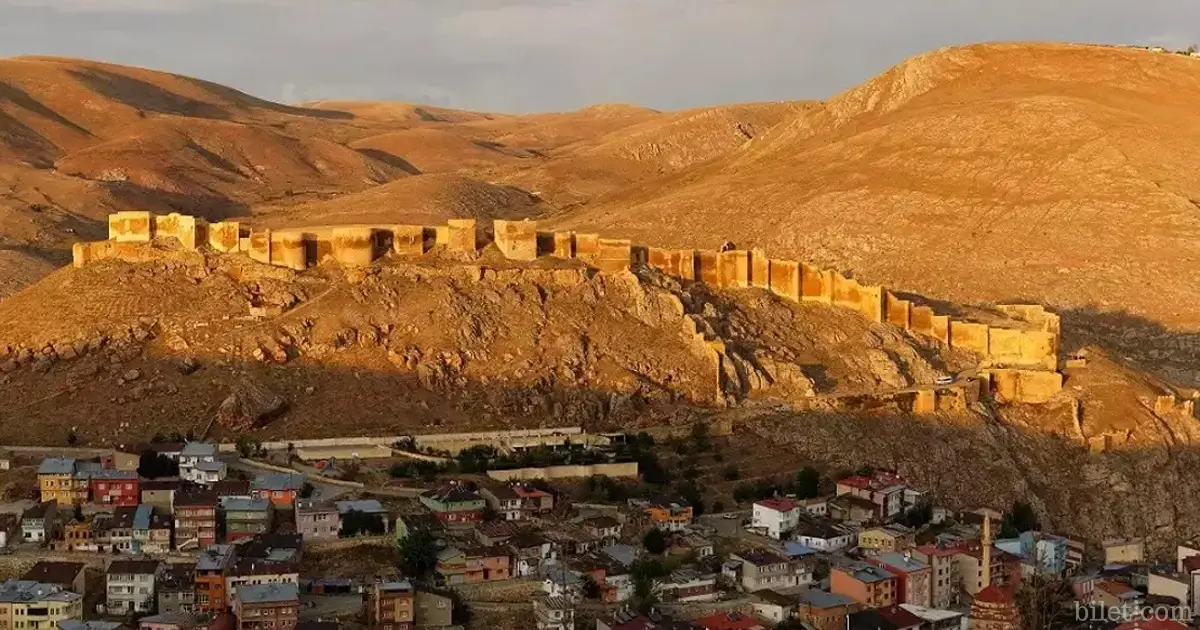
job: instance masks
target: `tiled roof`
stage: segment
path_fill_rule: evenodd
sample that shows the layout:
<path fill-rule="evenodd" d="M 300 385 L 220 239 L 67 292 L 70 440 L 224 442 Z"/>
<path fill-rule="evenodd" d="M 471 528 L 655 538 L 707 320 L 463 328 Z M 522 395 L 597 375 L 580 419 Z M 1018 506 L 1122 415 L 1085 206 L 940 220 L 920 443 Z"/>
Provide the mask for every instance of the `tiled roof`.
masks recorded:
<path fill-rule="evenodd" d="M 855 601 L 848 597 L 838 594 L 816 589 L 810 589 L 801 591 L 795 595 L 797 600 L 814 608 L 822 609 L 853 605 Z"/>
<path fill-rule="evenodd" d="M 787 499 L 771 498 L 769 499 L 764 499 L 756 502 L 755 505 L 760 506 L 779 512 L 790 512 L 796 509 L 797 507 L 796 503 Z"/>
<path fill-rule="evenodd" d="M 194 441 L 186 444 L 180 451 L 180 455 L 184 457 L 212 457 L 216 455 L 217 449 L 216 444 Z"/>
<path fill-rule="evenodd" d="M 79 575 L 86 567 L 85 563 L 46 561 L 39 561 L 21 576 L 21 580 L 25 581 L 38 582 L 60 585 L 71 585 Z"/>

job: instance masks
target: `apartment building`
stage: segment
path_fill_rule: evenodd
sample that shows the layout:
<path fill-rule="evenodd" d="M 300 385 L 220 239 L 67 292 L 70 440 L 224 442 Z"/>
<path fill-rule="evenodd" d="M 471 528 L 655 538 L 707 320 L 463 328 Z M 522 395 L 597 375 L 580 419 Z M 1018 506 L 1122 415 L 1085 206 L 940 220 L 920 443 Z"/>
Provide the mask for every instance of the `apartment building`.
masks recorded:
<path fill-rule="evenodd" d="M 367 593 L 366 609 L 367 613 L 367 625 L 370 630 L 411 630 L 414 625 L 414 587 L 408 580 L 392 580 L 371 585 Z"/>
<path fill-rule="evenodd" d="M 746 592 L 754 592 L 766 589 L 784 589 L 807 585 L 813 583 L 813 573 L 809 564 L 802 560 L 793 560 L 766 549 L 754 549 L 730 555 L 730 560 L 740 563 L 740 583 Z"/>
<path fill-rule="evenodd" d="M 830 592 L 848 597 L 869 608 L 878 608 L 897 604 L 897 580 L 895 575 L 885 569 L 865 563 L 855 562 L 848 562 L 840 566 L 832 567 L 830 575 Z"/>
<path fill-rule="evenodd" d="M 298 623 L 300 601 L 298 585 L 294 584 L 262 584 L 260 585 L 241 585 L 235 595 L 232 610 L 238 621 L 238 630 L 294 630 Z"/>
<path fill-rule="evenodd" d="M 55 630 L 60 622 L 81 619 L 83 612 L 83 598 L 81 594 L 65 590 L 56 585 L 30 581 L 8 580 L 0 584 L 0 628 L 7 630 Z"/>
<path fill-rule="evenodd" d="M 156 587 L 157 575 L 161 565 L 158 560 L 116 560 L 110 563 L 106 571 L 106 613 L 116 615 L 152 612 L 156 605 Z"/>
<path fill-rule="evenodd" d="M 175 545 L 177 550 L 184 551 L 208 547 L 217 542 L 217 526 L 218 500 L 215 493 L 207 491 L 179 493 L 174 497 L 175 533 Z"/>
<path fill-rule="evenodd" d="M 234 498 L 222 501 L 222 505 L 225 525 L 225 542 L 233 542 L 265 533 L 270 529 L 272 513 L 272 503 L 266 499 L 246 499 Z"/>
<path fill-rule="evenodd" d="M 298 500 L 295 505 L 295 511 L 296 531 L 303 536 L 304 541 L 315 542 L 333 540 L 338 539 L 341 526 L 339 512 L 336 506 L 326 503 L 321 503 L 310 500 Z"/>
<path fill-rule="evenodd" d="M 223 544 L 207 546 L 199 552 L 195 568 L 195 612 L 211 614 L 225 611 L 228 606 L 228 598 L 226 588 L 226 581 L 236 559 L 235 549 L 232 545 Z"/>

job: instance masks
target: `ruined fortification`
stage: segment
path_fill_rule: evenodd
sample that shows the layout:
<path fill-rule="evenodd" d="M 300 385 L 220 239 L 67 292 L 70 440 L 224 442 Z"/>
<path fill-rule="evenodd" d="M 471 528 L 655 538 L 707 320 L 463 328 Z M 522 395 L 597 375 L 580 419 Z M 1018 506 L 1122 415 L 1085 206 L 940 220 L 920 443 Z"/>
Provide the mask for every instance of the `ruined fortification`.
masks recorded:
<path fill-rule="evenodd" d="M 454 252 L 472 253 L 492 243 L 508 260 L 531 261 L 547 256 L 581 261 L 603 273 L 618 273 L 644 265 L 685 282 L 700 282 L 718 289 L 763 289 L 792 302 L 817 302 L 855 311 L 871 322 L 888 324 L 980 356 L 978 374 L 943 387 L 906 392 L 916 413 L 961 409 L 988 393 L 1001 402 L 1044 403 L 1062 389 L 1063 376 L 1058 370 L 1059 317 L 1037 305 L 1002 305 L 997 308 L 1008 317 L 1001 326 L 954 319 L 900 297 L 883 287 L 863 284 L 838 272 L 792 260 L 772 259 L 761 250 L 706 251 L 661 249 L 579 232 L 538 232 L 536 222 L 495 220 L 490 236 L 472 220 L 450 220 L 445 226 L 391 225 L 365 225 L 280 229 L 253 229 L 234 222 L 209 223 L 196 217 L 178 214 L 158 215 L 143 211 L 127 211 L 110 215 L 108 241 L 76 243 L 73 252 L 76 268 L 102 258 L 137 258 L 144 244 L 159 238 L 176 239 L 184 248 L 243 254 L 262 263 L 301 271 L 328 259 L 350 267 L 368 266 L 384 256 L 417 257 L 439 246 Z M 683 317 L 684 332 L 719 365 L 726 352 L 720 339 L 707 339 L 691 318 Z"/>

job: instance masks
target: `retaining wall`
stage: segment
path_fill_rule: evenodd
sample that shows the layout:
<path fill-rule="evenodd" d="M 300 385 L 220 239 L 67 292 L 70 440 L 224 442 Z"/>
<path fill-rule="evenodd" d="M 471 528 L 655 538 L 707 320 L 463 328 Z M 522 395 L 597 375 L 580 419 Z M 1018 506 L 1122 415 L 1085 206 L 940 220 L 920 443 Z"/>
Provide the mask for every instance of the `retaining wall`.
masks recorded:
<path fill-rule="evenodd" d="M 611 477 L 638 477 L 638 464 L 634 461 L 624 463 L 605 463 L 590 465 L 571 465 L 503 470 L 490 470 L 486 473 L 490 478 L 503 481 L 516 480 L 544 479 L 579 478 L 597 475 L 603 475 Z"/>

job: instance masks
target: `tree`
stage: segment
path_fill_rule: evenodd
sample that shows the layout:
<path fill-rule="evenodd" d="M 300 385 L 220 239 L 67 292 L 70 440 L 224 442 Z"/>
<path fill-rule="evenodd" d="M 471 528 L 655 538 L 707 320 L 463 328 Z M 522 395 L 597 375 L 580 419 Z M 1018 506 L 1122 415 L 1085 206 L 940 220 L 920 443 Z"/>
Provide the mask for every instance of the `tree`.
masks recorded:
<path fill-rule="evenodd" d="M 797 473 L 795 482 L 796 486 L 796 494 L 799 499 L 808 499 L 813 498 L 819 495 L 820 481 L 820 475 L 818 471 L 810 466 L 806 466 Z"/>
<path fill-rule="evenodd" d="M 468 605 L 457 591 L 452 590 L 448 593 L 452 603 L 452 610 L 451 615 L 453 624 L 457 626 L 465 626 L 469 624 L 473 615 L 472 611 Z"/>
<path fill-rule="evenodd" d="M 667 543 L 666 538 L 663 532 L 656 528 L 652 528 L 647 532 L 643 538 L 643 545 L 648 552 L 655 555 L 661 555 L 667 550 Z"/>
<path fill-rule="evenodd" d="M 740 471 L 737 465 L 731 464 L 724 469 L 723 474 L 724 479 L 728 481 L 737 481 L 740 477 Z"/>
<path fill-rule="evenodd" d="M 592 599 L 599 599 L 601 595 L 600 586 L 590 574 L 584 575 L 583 584 L 583 593 L 585 598 Z"/>
<path fill-rule="evenodd" d="M 315 488 L 313 484 L 306 480 L 302 485 L 299 494 L 301 498 L 307 499 L 312 497 L 315 492 Z"/>
<path fill-rule="evenodd" d="M 74 504 L 73 519 L 76 522 L 84 522 L 85 518 L 81 504 Z"/>
<path fill-rule="evenodd" d="M 495 447 L 488 445 L 476 445 L 462 451 L 456 456 L 459 472 L 466 474 L 474 474 L 483 473 L 487 471 L 492 460 L 496 458 L 497 454 Z"/>
<path fill-rule="evenodd" d="M 1035 511 L 1029 503 L 1019 500 L 1015 500 L 1008 511 L 1004 514 L 1001 525 L 1000 538 L 1013 538 L 1019 536 L 1022 532 L 1040 530 L 1040 523 Z"/>
<path fill-rule="evenodd" d="M 1070 583 L 1065 580 L 1036 575 L 1031 579 L 1024 581 L 1015 595 L 1022 620 L 1022 627 L 1055 630 L 1074 627 L 1076 616 L 1071 606 L 1075 599 Z"/>
<path fill-rule="evenodd" d="M 704 512 L 704 508 L 703 493 L 694 480 L 688 480 L 677 487 L 678 494 L 692 507 L 693 517 L 700 517 Z"/>
<path fill-rule="evenodd" d="M 249 458 L 255 454 L 258 449 L 258 443 L 248 436 L 239 436 L 236 441 L 236 447 L 239 454 L 242 458 Z"/>
<path fill-rule="evenodd" d="M 367 513 L 357 510 L 351 510 L 342 515 L 340 536 L 348 538 L 360 535 L 378 535 L 386 532 L 386 521 L 384 516 L 376 513 Z"/>
<path fill-rule="evenodd" d="M 68 446 L 74 446 L 78 441 L 78 437 L 74 429 L 70 429 L 67 434 L 66 439 Z"/>
<path fill-rule="evenodd" d="M 792 617 L 781 621 L 774 626 L 773 630 L 806 630 L 806 625 L 798 618 Z"/>
<path fill-rule="evenodd" d="M 401 540 L 398 547 L 399 565 L 404 575 L 416 580 L 422 580 L 433 572 L 437 564 L 437 540 L 427 528 L 415 528 Z"/>
<path fill-rule="evenodd" d="M 900 520 L 905 525 L 912 528 L 919 528 L 927 524 L 932 520 L 933 512 L 933 506 L 927 501 L 921 501 L 904 512 Z"/>
<path fill-rule="evenodd" d="M 142 477 L 149 479 L 154 479 L 162 477 L 171 477 L 178 476 L 179 472 L 178 462 L 177 462 L 166 456 L 149 449 L 145 449 L 139 456 L 138 474 Z"/>
<path fill-rule="evenodd" d="M 715 500 L 712 504 L 711 508 L 713 513 L 720 513 L 724 511 L 724 506 L 723 502 L 719 500 Z"/>

